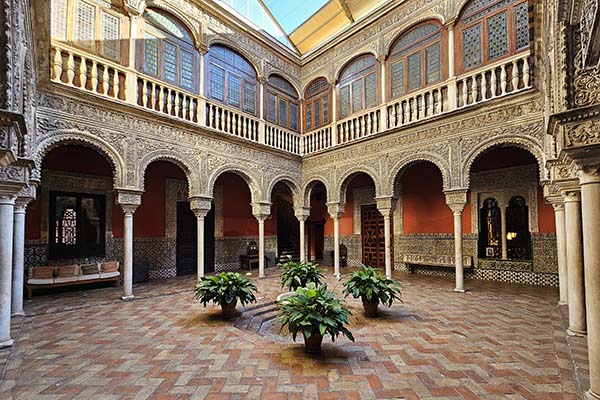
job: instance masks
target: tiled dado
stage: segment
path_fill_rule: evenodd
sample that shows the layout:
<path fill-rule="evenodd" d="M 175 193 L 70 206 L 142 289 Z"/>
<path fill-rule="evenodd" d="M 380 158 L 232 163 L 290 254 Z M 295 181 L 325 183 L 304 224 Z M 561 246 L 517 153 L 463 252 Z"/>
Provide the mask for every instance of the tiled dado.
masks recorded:
<path fill-rule="evenodd" d="M 215 271 L 225 271 L 236 270 L 240 268 L 239 260 L 239 256 L 247 253 L 247 249 L 249 242 L 253 241 L 258 243 L 258 236 L 234 236 L 229 237 L 215 237 Z M 265 254 L 267 257 L 267 267 L 275 267 L 277 251 L 277 235 L 265 235 Z"/>
<path fill-rule="evenodd" d="M 362 265 L 362 246 L 361 235 L 340 235 L 340 245 L 345 245 L 348 253 L 347 260 L 349 266 L 357 267 Z M 323 264 L 328 265 L 333 265 L 334 236 L 324 236 L 324 255 Z"/>

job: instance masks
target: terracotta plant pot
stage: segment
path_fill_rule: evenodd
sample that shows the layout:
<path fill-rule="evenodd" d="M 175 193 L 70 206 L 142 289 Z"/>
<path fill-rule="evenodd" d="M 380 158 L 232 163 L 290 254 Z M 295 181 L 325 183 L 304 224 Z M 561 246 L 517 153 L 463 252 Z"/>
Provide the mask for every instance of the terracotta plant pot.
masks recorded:
<path fill-rule="evenodd" d="M 222 312 L 222 316 L 225 318 L 230 318 L 234 316 L 236 312 L 236 310 L 237 298 L 236 300 L 230 303 L 223 303 L 221 304 Z"/>
<path fill-rule="evenodd" d="M 369 317 L 377 317 L 378 315 L 378 307 L 379 301 L 373 302 L 369 302 L 364 299 L 363 298 L 362 304 L 363 302 L 364 311 L 366 316 Z"/>
<path fill-rule="evenodd" d="M 321 347 L 323 338 L 323 336 L 318 333 L 314 334 L 313 334 L 308 338 L 304 337 L 305 342 L 305 346 L 304 348 L 305 352 L 313 354 L 322 352 L 321 351 Z"/>

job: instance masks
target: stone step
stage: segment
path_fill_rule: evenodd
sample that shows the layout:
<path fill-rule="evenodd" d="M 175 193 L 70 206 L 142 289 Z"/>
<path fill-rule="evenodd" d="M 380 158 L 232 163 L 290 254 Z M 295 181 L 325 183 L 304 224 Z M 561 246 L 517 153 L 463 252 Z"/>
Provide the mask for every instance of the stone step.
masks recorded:
<path fill-rule="evenodd" d="M 269 311 L 253 317 L 247 327 L 247 330 L 254 332 L 259 332 L 261 328 L 264 323 L 273 319 L 277 317 L 280 311 L 279 307 L 275 306 L 274 308 Z"/>
<path fill-rule="evenodd" d="M 247 329 L 249 325 L 255 317 L 271 312 L 274 309 L 278 309 L 276 303 L 272 301 L 267 302 L 258 304 L 246 307 L 243 311 L 242 315 L 235 321 L 234 326 L 240 329 Z"/>

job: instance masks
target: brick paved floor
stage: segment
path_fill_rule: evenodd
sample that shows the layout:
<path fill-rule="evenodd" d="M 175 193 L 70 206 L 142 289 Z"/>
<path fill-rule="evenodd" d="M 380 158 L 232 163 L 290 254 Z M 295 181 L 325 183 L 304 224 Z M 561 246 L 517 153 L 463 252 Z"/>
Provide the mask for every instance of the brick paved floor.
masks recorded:
<path fill-rule="evenodd" d="M 565 337 L 556 289 L 467 280 L 467 294 L 454 293 L 452 279 L 398 273 L 395 277 L 406 284 L 402 294 L 406 302 L 383 310 L 381 318 L 367 320 L 361 316 L 359 300 L 348 299 L 347 303 L 354 313 L 351 327 L 357 342 L 340 339 L 335 343 L 325 342 L 321 356 L 306 356 L 302 350 L 302 343 L 287 343 L 234 327 L 234 321 L 222 321 L 217 307 L 204 308 L 193 299 L 193 277 L 135 285 L 136 301 L 122 304 L 119 299 L 120 288 L 107 288 L 37 297 L 25 303 L 28 316 L 14 321 L 14 337 L 16 341 L 0 384 L 0 398 L 61 399 L 185 399 L 189 398 L 224 399 L 374 399 L 579 399 L 580 395 L 571 358 L 572 348 Z M 259 302 L 271 301 L 280 291 L 278 276 L 259 280 Z M 341 286 L 329 278 L 330 287 L 340 292 Z"/>

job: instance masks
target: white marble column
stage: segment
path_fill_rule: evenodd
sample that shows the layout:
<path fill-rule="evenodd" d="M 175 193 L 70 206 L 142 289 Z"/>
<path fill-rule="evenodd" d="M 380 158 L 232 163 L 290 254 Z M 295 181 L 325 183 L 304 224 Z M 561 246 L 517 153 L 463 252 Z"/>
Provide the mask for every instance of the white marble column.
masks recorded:
<path fill-rule="evenodd" d="M 190 207 L 197 219 L 197 281 L 200 281 L 201 278 L 205 276 L 205 239 L 204 235 L 205 231 L 205 218 L 212 208 L 212 198 L 206 197 L 194 196 L 190 198 Z"/>
<path fill-rule="evenodd" d="M 582 336 L 586 335 L 585 288 L 584 283 L 583 256 L 582 233 L 582 226 L 580 204 L 580 193 L 578 189 L 564 191 L 566 239 L 567 267 L 568 281 L 568 295 L 569 327 L 566 333 L 576 336 Z"/>
<path fill-rule="evenodd" d="M 559 203 L 552 203 L 555 213 L 556 242 L 557 246 L 559 281 L 559 305 L 566 305 L 568 302 L 568 281 L 566 239 L 565 216 L 565 208 L 562 201 Z"/>
<path fill-rule="evenodd" d="M 392 278 L 393 265 L 392 254 L 393 233 L 392 228 L 392 216 L 396 207 L 397 199 L 391 196 L 386 196 L 384 197 L 379 197 L 376 199 L 379 212 L 383 215 L 384 221 L 384 231 L 385 253 L 385 272 L 388 279 Z"/>
<path fill-rule="evenodd" d="M 498 205 L 500 209 L 501 223 L 501 254 L 502 260 L 508 260 L 507 241 L 507 237 L 506 214 L 506 204 L 498 202 L 500 203 Z"/>
<path fill-rule="evenodd" d="M 587 316 L 587 325 L 588 353 L 590 373 L 590 388 L 586 395 L 590 399 L 600 399 L 600 168 L 596 167 L 592 170 L 583 169 L 580 175 L 583 237 L 584 259 L 585 289 L 585 296 Z"/>
<path fill-rule="evenodd" d="M 16 196 L 9 194 L 4 194 L 0 193 L 0 348 L 10 346 L 14 343 L 11 337 L 11 299 L 12 293 L 11 289 L 12 283 L 12 270 L 13 248 L 14 208 Z"/>
<path fill-rule="evenodd" d="M 141 192 L 134 190 L 119 190 L 117 193 L 117 203 L 121 205 L 124 215 L 124 227 L 123 250 L 123 261 L 121 270 L 123 278 L 123 294 L 121 298 L 124 301 L 130 301 L 134 299 L 132 286 L 133 282 L 133 242 L 134 238 L 133 227 L 133 217 L 137 208 L 141 203 Z"/>
<path fill-rule="evenodd" d="M 265 278 L 265 240 L 264 223 L 266 219 L 270 216 L 271 203 L 265 202 L 253 204 L 253 214 L 258 221 L 259 241 L 258 245 L 259 249 L 259 278 Z"/>
<path fill-rule="evenodd" d="M 454 237 L 455 247 L 454 253 L 455 265 L 455 287 L 454 291 L 459 292 L 465 292 L 464 285 L 464 274 L 463 251 L 463 238 L 462 217 L 462 213 L 467 202 L 467 190 L 457 190 L 446 192 L 446 200 L 447 204 L 453 213 Z"/>
<path fill-rule="evenodd" d="M 33 197 L 17 197 L 15 204 L 14 213 L 13 246 L 13 255 L 12 288 L 11 309 L 12 315 L 24 315 L 23 302 L 24 274 L 24 255 L 25 233 L 25 218 L 27 206 Z"/>
<path fill-rule="evenodd" d="M 308 262 L 306 247 L 306 233 L 305 229 L 306 221 L 310 214 L 310 208 L 302 207 L 295 212 L 295 215 L 299 222 L 300 250 L 300 262 Z"/>
<path fill-rule="evenodd" d="M 341 279 L 340 266 L 340 256 L 339 252 L 340 244 L 340 231 L 339 218 L 343 215 L 344 211 L 344 205 L 341 203 L 328 203 L 328 211 L 334 223 L 334 274 L 337 279 Z"/>

